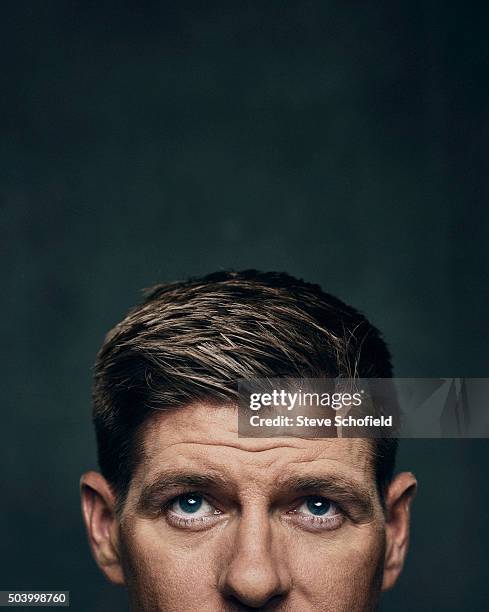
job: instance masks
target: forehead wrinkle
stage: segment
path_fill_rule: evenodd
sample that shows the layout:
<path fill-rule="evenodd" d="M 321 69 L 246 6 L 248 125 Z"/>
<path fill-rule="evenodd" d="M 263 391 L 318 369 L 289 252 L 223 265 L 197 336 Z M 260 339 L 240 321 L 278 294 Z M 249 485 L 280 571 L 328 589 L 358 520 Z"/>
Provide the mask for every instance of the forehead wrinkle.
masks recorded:
<path fill-rule="evenodd" d="M 315 461 L 324 461 L 342 464 L 354 469 L 357 468 L 370 465 L 371 454 L 368 452 L 359 452 L 343 451 L 343 456 L 341 456 L 341 452 L 333 455 L 324 455 L 324 449 L 318 448 L 314 449 L 304 450 L 304 456 L 299 457 L 292 462 L 297 464 L 308 463 Z M 309 457 L 305 454 L 309 452 Z"/>
<path fill-rule="evenodd" d="M 300 438 L 300 440 L 306 440 L 312 443 L 306 447 L 302 444 L 295 444 L 291 442 L 285 443 L 283 438 L 277 438 L 281 441 L 279 444 L 270 442 L 270 445 L 263 448 L 245 448 L 238 440 L 234 443 L 230 441 L 216 440 L 207 440 L 203 441 L 188 439 L 190 440 L 179 440 L 165 445 L 163 450 L 180 445 L 192 445 L 231 448 L 239 451 L 257 453 L 288 448 L 294 449 L 300 452 L 314 454 L 319 456 L 326 450 L 335 448 L 331 445 L 340 439 L 327 439 L 327 445 L 326 449 L 319 446 L 317 440 L 312 440 L 305 438 Z M 366 445 L 361 444 L 358 448 L 351 446 L 345 455 L 350 456 L 354 455 L 358 457 L 370 456 L 372 454 Z M 253 440 L 264 440 L 261 438 L 241 438 L 248 441 Z M 158 443 L 156 438 L 151 445 L 153 446 Z"/>
<path fill-rule="evenodd" d="M 167 444 L 163 450 L 155 449 L 155 444 L 150 444 L 156 452 L 152 453 L 155 458 L 166 453 L 170 449 L 174 450 L 178 447 L 184 446 L 190 449 L 194 447 L 212 447 L 218 449 L 232 449 L 244 454 L 241 460 L 248 464 L 248 460 L 255 456 L 261 456 L 265 453 L 272 453 L 267 461 L 268 467 L 277 462 L 283 463 L 289 466 L 322 462 L 335 463 L 344 468 L 358 472 L 361 477 L 373 468 L 371 455 L 365 447 L 358 449 L 347 449 L 350 452 L 340 451 L 340 455 L 344 452 L 344 456 L 332 455 L 324 455 L 325 450 L 335 450 L 330 447 L 322 449 L 316 445 L 306 448 L 292 444 L 277 444 L 263 448 L 244 448 L 238 443 L 218 441 L 209 441 L 201 442 L 197 440 L 190 441 L 179 441 Z M 208 460 L 212 457 L 203 456 L 192 457 L 187 458 L 211 465 Z M 279 456 L 274 451 L 280 452 L 287 449 L 297 452 Z"/>
<path fill-rule="evenodd" d="M 187 453 L 179 452 L 179 457 L 185 461 L 187 470 L 204 470 L 211 474 L 224 474 L 233 479 L 239 479 L 246 475 L 246 480 L 250 482 L 261 480 L 267 480 L 269 469 L 276 463 L 284 461 L 283 453 L 273 453 L 274 449 L 280 451 L 286 448 L 297 448 L 292 446 L 278 447 L 256 450 L 250 450 L 226 444 L 198 444 L 194 446 L 211 446 L 223 452 L 202 454 L 192 452 L 194 444 L 182 443 L 176 443 L 165 448 L 176 447 L 182 444 L 189 447 Z M 229 448 L 240 452 L 233 456 L 226 452 Z M 286 454 L 285 461 L 290 463 L 290 455 Z M 180 464 L 174 461 L 173 463 L 175 470 Z M 242 470 L 251 471 L 247 474 Z"/>
<path fill-rule="evenodd" d="M 164 413 L 147 425 L 149 425 L 145 442 L 145 450 L 151 450 L 155 454 L 181 444 L 189 444 L 234 449 L 245 453 L 256 454 L 283 449 L 293 449 L 311 456 L 340 452 L 346 459 L 356 463 L 360 459 L 373 454 L 366 444 L 355 444 L 355 439 L 341 438 L 330 439 L 290 438 L 285 437 L 269 439 L 259 438 L 238 438 L 237 423 L 234 414 L 237 410 L 234 406 L 230 413 L 222 407 L 217 410 L 208 410 L 213 407 L 202 403 L 187 407 L 183 412 L 170 415 Z M 194 431 L 189 419 L 195 421 L 202 412 L 204 416 L 204 428 L 199 427 Z M 176 433 L 179 439 L 161 448 L 159 442 L 172 437 L 174 441 Z M 189 434 L 198 437 L 190 440 L 180 439 Z M 213 430 L 222 436 L 222 440 L 216 439 L 213 435 Z M 343 462 L 342 457 L 337 460 Z M 321 441 L 327 444 L 320 445 Z M 214 419 L 215 415 L 220 418 Z M 199 440 L 200 435 L 203 439 Z"/>
<path fill-rule="evenodd" d="M 167 446 L 165 450 L 183 445 L 190 447 L 190 452 L 193 446 L 212 446 L 223 450 L 223 454 L 227 448 L 244 452 L 233 459 L 228 455 L 219 454 L 203 455 L 191 452 L 187 454 L 179 453 L 178 457 L 185 462 L 184 466 L 178 462 L 173 461 L 173 469 L 183 471 L 194 472 L 203 470 L 210 475 L 221 474 L 237 483 L 243 476 L 248 484 L 264 483 L 276 480 L 276 474 L 280 475 L 285 474 L 290 478 L 314 474 L 332 478 L 342 478 L 346 473 L 358 481 L 364 481 L 367 465 L 359 467 L 356 463 L 352 464 L 339 457 L 323 457 L 320 449 L 303 449 L 292 445 L 276 446 L 258 451 L 245 449 L 232 445 L 216 443 L 212 444 L 179 442 Z M 282 454 L 283 449 L 293 449 L 299 452 L 292 455 L 288 453 Z M 160 472 L 156 471 L 152 479 L 157 478 L 158 474 L 165 471 L 164 467 Z M 254 463 L 254 458 L 259 459 L 259 463 Z"/>
<path fill-rule="evenodd" d="M 264 452 L 272 450 L 278 450 L 284 448 L 292 448 L 298 450 L 302 448 L 292 444 L 282 444 L 278 446 L 272 446 L 264 448 L 244 448 L 238 444 L 228 443 L 217 441 L 207 441 L 203 442 L 190 440 L 188 441 L 179 441 L 166 445 L 164 450 L 168 449 L 175 446 L 184 445 L 210 446 L 215 447 L 232 448 L 244 452 L 250 452 L 255 453 Z"/>

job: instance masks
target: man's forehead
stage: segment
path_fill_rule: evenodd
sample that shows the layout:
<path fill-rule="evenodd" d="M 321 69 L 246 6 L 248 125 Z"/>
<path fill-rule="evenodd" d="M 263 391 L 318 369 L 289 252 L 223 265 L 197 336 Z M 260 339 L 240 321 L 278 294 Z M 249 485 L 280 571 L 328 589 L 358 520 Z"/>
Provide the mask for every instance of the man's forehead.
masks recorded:
<path fill-rule="evenodd" d="M 241 468 L 274 469 L 281 470 L 286 466 L 294 472 L 306 470 L 313 466 L 331 471 L 356 473 L 362 479 L 372 474 L 373 455 L 371 442 L 359 439 L 308 439 L 292 437 L 286 438 L 238 438 L 237 411 L 236 406 L 195 403 L 182 408 L 158 414 L 151 421 L 144 434 L 144 471 L 149 475 L 156 472 L 169 463 L 192 464 L 211 469 L 232 467 L 233 462 Z"/>

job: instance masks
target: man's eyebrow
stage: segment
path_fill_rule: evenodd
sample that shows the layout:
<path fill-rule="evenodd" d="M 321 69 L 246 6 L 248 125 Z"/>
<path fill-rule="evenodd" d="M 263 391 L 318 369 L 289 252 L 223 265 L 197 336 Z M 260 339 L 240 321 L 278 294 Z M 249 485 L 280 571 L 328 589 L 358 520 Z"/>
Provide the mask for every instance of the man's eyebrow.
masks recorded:
<path fill-rule="evenodd" d="M 220 474 L 213 471 L 202 473 L 183 471 L 165 471 L 158 474 L 151 482 L 144 486 L 138 500 L 137 507 L 139 512 L 148 515 L 153 515 L 159 513 L 164 502 L 173 491 L 177 496 L 180 490 L 184 489 L 199 490 L 230 486 L 230 482 Z"/>
<path fill-rule="evenodd" d="M 374 508 L 371 494 L 368 489 L 357 482 L 341 476 L 319 476 L 305 475 L 303 476 L 292 476 L 279 479 L 277 483 L 277 487 L 298 494 L 312 494 L 323 495 L 326 497 L 330 496 L 332 500 L 341 504 L 350 504 L 356 508 L 360 522 L 372 519 Z"/>

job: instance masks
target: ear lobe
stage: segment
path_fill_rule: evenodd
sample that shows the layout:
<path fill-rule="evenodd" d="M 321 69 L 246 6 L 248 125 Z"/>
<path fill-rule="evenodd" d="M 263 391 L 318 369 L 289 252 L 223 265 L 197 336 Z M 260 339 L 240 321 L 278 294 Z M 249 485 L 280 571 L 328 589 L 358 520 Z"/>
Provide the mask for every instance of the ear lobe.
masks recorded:
<path fill-rule="evenodd" d="M 386 532 L 386 546 L 382 590 L 388 590 L 394 585 L 402 570 L 407 552 L 409 538 L 410 516 L 410 507 L 416 492 L 417 482 L 413 474 L 404 472 L 397 475 L 390 484 L 386 497 L 386 509 L 387 517 L 385 526 Z"/>
<path fill-rule="evenodd" d="M 82 512 L 92 553 L 101 570 L 110 581 L 116 584 L 124 585 L 125 581 L 119 556 L 119 536 L 118 525 L 115 510 L 115 497 L 109 485 L 103 476 L 95 472 L 88 472 L 82 476 L 80 483 Z"/>

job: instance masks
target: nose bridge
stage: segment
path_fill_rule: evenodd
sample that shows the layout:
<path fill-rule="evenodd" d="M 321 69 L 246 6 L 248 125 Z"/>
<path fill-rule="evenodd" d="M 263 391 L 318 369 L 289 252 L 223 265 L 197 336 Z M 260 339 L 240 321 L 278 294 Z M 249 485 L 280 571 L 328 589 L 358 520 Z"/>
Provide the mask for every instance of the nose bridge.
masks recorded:
<path fill-rule="evenodd" d="M 243 508 L 236 536 L 236 552 L 242 555 L 252 555 L 255 559 L 261 556 L 268 560 L 271 554 L 272 540 L 272 529 L 270 513 L 264 503 L 257 503 Z"/>
<path fill-rule="evenodd" d="M 255 503 L 243 508 L 235 531 L 231 561 L 226 570 L 222 584 L 224 594 L 232 597 L 244 604 L 257 607 L 263 605 L 273 597 L 282 596 L 288 591 L 288 578 L 283 556 L 278 554 L 277 544 L 274 540 L 272 519 L 266 505 L 262 503 Z"/>

